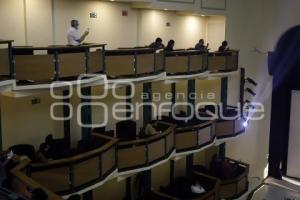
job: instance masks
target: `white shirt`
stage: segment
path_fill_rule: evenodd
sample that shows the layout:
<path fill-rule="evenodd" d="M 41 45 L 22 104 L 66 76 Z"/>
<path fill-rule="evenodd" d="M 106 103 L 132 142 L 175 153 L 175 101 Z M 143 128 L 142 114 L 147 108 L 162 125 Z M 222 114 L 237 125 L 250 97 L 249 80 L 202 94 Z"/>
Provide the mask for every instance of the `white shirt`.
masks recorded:
<path fill-rule="evenodd" d="M 76 46 L 80 45 L 80 42 L 77 41 L 80 40 L 81 36 L 78 30 L 73 27 L 71 27 L 68 31 L 67 35 L 68 45 Z"/>

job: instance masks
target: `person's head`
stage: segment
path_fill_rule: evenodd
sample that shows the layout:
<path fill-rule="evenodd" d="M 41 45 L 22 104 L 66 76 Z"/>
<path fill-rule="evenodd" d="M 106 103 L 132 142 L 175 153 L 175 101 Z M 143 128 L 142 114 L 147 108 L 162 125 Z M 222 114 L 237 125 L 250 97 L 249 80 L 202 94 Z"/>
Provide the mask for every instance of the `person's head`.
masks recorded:
<path fill-rule="evenodd" d="M 75 27 L 73 28 L 78 29 L 79 25 L 79 21 L 77 20 L 71 20 L 71 27 Z"/>
<path fill-rule="evenodd" d="M 38 189 L 34 189 L 32 192 L 31 199 L 29 200 L 48 200 L 48 196 L 44 190 L 40 188 L 36 188 Z"/>
<path fill-rule="evenodd" d="M 156 38 L 155 42 L 159 44 L 163 43 L 162 42 L 162 39 L 160 38 Z"/>
<path fill-rule="evenodd" d="M 204 45 L 204 39 L 200 39 L 199 42 L 200 45 Z"/>
<path fill-rule="evenodd" d="M 77 194 L 71 196 L 66 200 L 81 200 L 81 196 Z"/>
<path fill-rule="evenodd" d="M 222 44 L 222 46 L 226 47 L 228 44 L 228 42 L 227 41 L 223 41 Z"/>
<path fill-rule="evenodd" d="M 52 144 L 53 142 L 53 135 L 52 134 L 48 134 L 50 135 L 46 136 L 45 141 L 46 144 Z"/>
<path fill-rule="evenodd" d="M 175 41 L 174 40 L 170 40 L 168 43 L 168 47 L 174 47 L 175 43 Z"/>

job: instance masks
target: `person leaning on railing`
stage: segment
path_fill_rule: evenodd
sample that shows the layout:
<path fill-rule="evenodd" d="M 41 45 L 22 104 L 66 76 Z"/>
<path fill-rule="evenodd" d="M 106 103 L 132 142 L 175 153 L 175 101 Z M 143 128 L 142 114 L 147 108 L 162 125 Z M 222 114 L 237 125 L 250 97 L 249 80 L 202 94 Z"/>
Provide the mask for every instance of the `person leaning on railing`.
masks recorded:
<path fill-rule="evenodd" d="M 230 50 L 230 48 L 228 46 L 228 42 L 227 41 L 223 41 L 221 46 L 219 47 L 218 51 L 221 52 L 225 52 Z"/>
<path fill-rule="evenodd" d="M 155 42 L 151 43 L 149 46 L 149 48 L 158 49 L 164 49 L 165 47 L 163 43 L 162 44 L 163 40 L 160 38 L 156 38 Z"/>
<path fill-rule="evenodd" d="M 174 51 L 175 41 L 174 40 L 170 40 L 168 43 L 167 48 L 166 46 L 165 51 L 168 51 L 166 52 L 170 51 L 168 52 L 173 51 Z"/>
<path fill-rule="evenodd" d="M 80 35 L 79 30 L 79 24 L 78 20 L 72 20 L 71 23 L 71 27 L 67 33 L 68 45 L 73 46 L 77 46 L 81 44 L 85 39 L 86 37 L 89 33 L 89 29 L 86 30 L 83 35 Z"/>
<path fill-rule="evenodd" d="M 195 49 L 201 51 L 203 53 L 208 53 L 209 52 L 208 45 L 209 47 L 209 43 L 208 42 L 206 46 L 204 46 L 204 39 L 200 39 L 198 43 L 195 45 Z"/>

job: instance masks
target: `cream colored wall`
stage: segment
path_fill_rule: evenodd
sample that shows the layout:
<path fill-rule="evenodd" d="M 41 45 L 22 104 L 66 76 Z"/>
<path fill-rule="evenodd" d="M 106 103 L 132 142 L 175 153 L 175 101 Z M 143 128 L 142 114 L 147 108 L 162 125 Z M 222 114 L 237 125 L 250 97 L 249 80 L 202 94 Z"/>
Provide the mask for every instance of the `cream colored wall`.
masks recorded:
<path fill-rule="evenodd" d="M 53 44 L 52 19 L 52 1 L 50 0 L 25 0 L 26 15 L 27 31 L 27 43 L 31 45 L 38 46 L 40 46 L 48 44 Z"/>
<path fill-rule="evenodd" d="M 174 39 L 176 43 L 174 48 L 187 48 L 194 47 L 198 40 L 205 37 L 206 27 L 205 22 L 205 18 L 194 16 L 188 16 L 180 15 L 175 12 L 171 12 L 152 10 L 143 10 L 140 17 L 139 34 L 139 45 L 143 46 L 148 45 L 155 40 L 156 37 L 160 37 L 164 40 L 165 46 L 170 39 Z M 167 22 L 171 23 L 170 27 L 165 26 Z"/>
<path fill-rule="evenodd" d="M 224 41 L 225 37 L 225 17 L 221 16 L 209 16 L 211 17 L 206 17 L 206 40 L 209 44 L 209 47 L 210 51 L 217 51 L 222 42 Z"/>
<path fill-rule="evenodd" d="M 25 26 L 24 21 L 25 23 L 24 14 L 24 5 L 22 0 L 0 0 L 0 17 L 1 25 L 0 34 L 0 38 L 7 39 L 11 39 L 15 40 L 15 44 L 20 45 L 24 45 L 25 43 Z"/>
<path fill-rule="evenodd" d="M 139 45 L 149 45 L 155 38 L 159 36 L 163 38 L 166 44 L 170 38 L 176 40 L 176 48 L 185 48 L 194 47 L 198 40 L 202 38 L 207 39 L 213 46 L 224 39 L 224 17 L 202 17 L 168 11 L 133 9 L 130 4 L 126 3 L 106 2 L 94 0 L 45 0 L 41 1 L 37 0 L 0 0 L 0 21 L 3 27 L 0 32 L 0 38 L 12 39 L 16 40 L 15 45 L 25 45 L 42 46 L 56 44 L 67 44 L 66 34 L 70 26 L 70 19 L 78 19 L 80 22 L 80 30 L 82 33 L 88 28 L 90 28 L 90 35 L 86 38 L 86 42 L 108 43 L 107 49 L 113 49 L 119 47 L 128 47 Z M 88 16 L 92 12 L 98 13 L 98 18 L 92 19 Z M 128 16 L 122 16 L 122 10 L 128 11 Z M 171 27 L 166 27 L 167 22 L 171 23 Z M 5 23 L 8 18 L 11 23 Z M 211 36 L 207 37 L 208 32 Z M 12 16 L 11 13 L 17 13 Z"/>
<path fill-rule="evenodd" d="M 61 0 L 54 0 L 54 13 L 55 35 L 56 44 L 66 44 L 66 33 L 70 26 L 70 21 L 77 18 L 80 22 L 80 28 L 81 32 L 85 32 L 86 28 L 90 28 L 90 35 L 87 37 L 86 42 L 90 42 L 107 43 L 109 49 L 125 46 L 131 46 L 137 44 L 137 11 L 130 8 L 130 4 L 115 3 L 96 1 Z M 89 12 L 98 12 L 98 18 L 94 19 L 89 18 Z M 126 10 L 130 13 L 127 17 L 123 17 L 121 13 L 123 9 Z"/>
<path fill-rule="evenodd" d="M 7 97 L 2 95 L 1 98 L 1 125 L 2 129 L 3 149 L 6 149 L 11 146 L 17 144 L 31 144 L 38 148 L 48 134 L 52 134 L 56 138 L 63 138 L 63 122 L 59 121 L 55 121 L 51 119 L 50 114 L 50 107 L 53 102 L 55 102 L 50 96 L 49 94 L 41 94 L 39 95 L 16 98 Z M 32 105 L 30 101 L 34 98 L 39 98 L 41 103 L 40 104 Z M 55 112 L 57 116 L 62 116 L 62 107 L 56 107 Z"/>

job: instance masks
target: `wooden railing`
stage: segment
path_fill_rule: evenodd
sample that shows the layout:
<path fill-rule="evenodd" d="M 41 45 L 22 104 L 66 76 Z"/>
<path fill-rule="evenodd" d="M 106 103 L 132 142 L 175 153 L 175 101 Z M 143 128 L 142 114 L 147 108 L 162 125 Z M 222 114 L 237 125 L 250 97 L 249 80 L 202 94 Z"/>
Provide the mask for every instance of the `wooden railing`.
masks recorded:
<path fill-rule="evenodd" d="M 230 50 L 232 51 L 222 52 L 218 52 L 210 53 L 208 54 L 207 65 L 207 69 L 212 72 L 227 72 L 234 71 L 238 69 L 238 65 L 239 51 L 235 50 Z"/>
<path fill-rule="evenodd" d="M 30 177 L 27 174 L 27 170 L 31 162 L 30 160 L 26 159 L 25 160 L 21 160 L 19 164 L 14 168 L 11 171 L 11 178 L 13 190 L 20 195 L 25 198 L 30 198 L 31 194 L 30 195 L 30 190 L 33 190 L 39 188 L 43 189 L 47 194 L 49 199 L 50 200 L 63 200 L 63 199 L 52 191 L 51 191 L 47 188 L 43 186 L 38 182 L 34 180 Z"/>
<path fill-rule="evenodd" d="M 122 172 L 134 170 L 141 168 L 147 167 L 160 161 L 168 158 L 174 149 L 174 131 L 175 125 L 163 122 L 156 122 L 170 126 L 166 130 L 161 133 L 158 133 L 154 135 L 144 139 L 137 139 L 132 141 L 120 142 L 118 144 L 118 166 L 119 172 Z"/>
<path fill-rule="evenodd" d="M 219 197 L 222 198 L 226 199 L 228 198 L 232 199 L 233 198 L 237 198 L 248 190 L 248 180 L 249 168 L 249 164 L 239 161 L 234 160 L 229 158 L 225 158 L 230 161 L 229 162 L 233 163 L 237 163 L 239 168 L 243 169 L 242 173 L 240 174 L 236 177 L 230 179 L 224 180 L 220 179 L 220 186 Z"/>
<path fill-rule="evenodd" d="M 110 77 L 130 77 L 155 74 L 164 71 L 163 64 L 163 51 L 158 51 L 154 49 L 142 48 L 121 48 L 123 49 L 111 50 L 106 51 L 106 74 Z"/>
<path fill-rule="evenodd" d="M 193 172 L 193 178 L 198 181 L 202 179 L 202 181 L 206 182 L 208 180 L 215 183 L 214 185 L 213 183 L 213 188 L 203 194 L 198 195 L 198 197 L 192 198 L 190 199 L 197 200 L 213 200 L 217 199 L 219 190 L 219 186 L 220 182 L 217 178 L 201 173 L 195 172 Z M 145 198 L 151 200 L 178 200 L 181 199 L 177 197 L 173 194 L 174 195 L 164 193 L 160 191 L 154 190 L 152 190 L 150 194 L 150 198 L 148 197 Z"/>
<path fill-rule="evenodd" d="M 111 174 L 117 169 L 117 162 L 116 149 L 118 140 L 114 138 L 99 134 L 94 134 L 94 137 L 106 141 L 106 143 L 98 148 L 69 158 L 62 159 L 50 161 L 46 163 L 35 163 L 30 165 L 29 172 L 31 178 L 55 193 L 63 195 L 70 194 L 79 191 L 88 187 L 96 184 L 102 181 Z"/>
<path fill-rule="evenodd" d="M 165 57 L 165 69 L 167 73 L 172 75 L 184 74 L 199 73 L 203 72 L 207 70 L 207 54 L 202 53 L 201 51 L 193 50 L 185 50 L 183 51 L 178 51 L 166 52 Z"/>
<path fill-rule="evenodd" d="M 175 143 L 176 153 L 182 153 L 199 150 L 200 149 L 214 142 L 215 138 L 215 120 L 202 120 L 194 119 L 187 121 L 177 120 L 170 116 L 163 116 L 160 120 L 175 124 L 176 125 L 175 132 Z"/>
<path fill-rule="evenodd" d="M 37 82 L 48 82 L 66 79 L 67 78 L 75 78 L 75 81 L 79 75 L 89 73 L 99 73 L 105 71 L 105 44 L 92 44 L 88 45 L 85 45 L 73 47 L 74 46 L 59 46 L 37 47 L 13 47 L 12 52 L 13 52 L 14 66 L 14 76 L 16 80 L 23 80 Z M 101 48 L 101 50 L 93 51 L 90 50 L 94 48 Z"/>
<path fill-rule="evenodd" d="M 169 52 L 147 48 L 125 48 L 113 50 L 105 50 L 105 44 L 87 44 L 79 46 L 64 46 L 60 45 L 43 47 L 23 46 L 16 46 L 12 47 L 12 41 L 8 40 L 0 40 L 0 44 L 7 44 L 6 48 L 0 50 L 0 75 L 15 79 L 19 81 L 28 81 L 24 83 L 47 83 L 60 80 L 77 80 L 78 76 L 88 73 L 93 74 L 101 73 L 106 75 L 111 78 L 134 77 L 154 75 L 165 71 L 169 75 L 184 75 L 201 73 L 206 71 L 215 72 L 228 72 L 238 70 L 238 60 L 239 52 L 234 50 L 223 52 L 206 53 L 196 50 L 181 50 Z"/>

